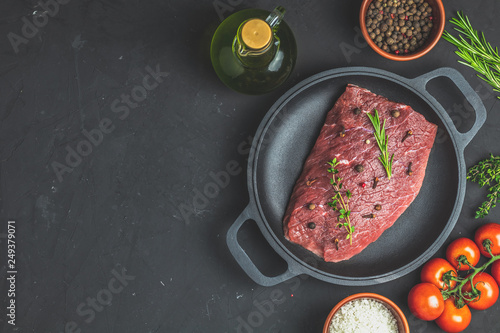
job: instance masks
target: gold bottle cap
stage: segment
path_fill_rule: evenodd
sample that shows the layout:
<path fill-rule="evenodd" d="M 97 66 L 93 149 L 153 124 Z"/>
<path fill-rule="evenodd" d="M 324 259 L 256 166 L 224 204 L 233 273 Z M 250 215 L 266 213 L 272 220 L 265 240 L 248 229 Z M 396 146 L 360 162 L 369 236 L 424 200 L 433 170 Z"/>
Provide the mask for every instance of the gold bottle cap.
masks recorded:
<path fill-rule="evenodd" d="M 241 31 L 241 35 L 243 43 L 248 47 L 252 49 L 261 49 L 266 47 L 270 44 L 272 37 L 272 32 L 270 26 L 264 21 L 260 19 L 251 19 L 246 22 L 243 26 Z"/>

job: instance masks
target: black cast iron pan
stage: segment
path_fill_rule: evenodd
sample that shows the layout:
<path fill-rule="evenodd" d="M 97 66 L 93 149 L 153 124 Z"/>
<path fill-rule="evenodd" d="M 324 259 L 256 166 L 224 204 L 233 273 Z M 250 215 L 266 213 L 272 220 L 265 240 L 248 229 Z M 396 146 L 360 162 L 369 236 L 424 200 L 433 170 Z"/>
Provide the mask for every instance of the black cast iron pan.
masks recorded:
<path fill-rule="evenodd" d="M 229 249 L 242 268 L 256 283 L 266 286 L 274 285 L 300 274 L 306 274 L 328 282 L 344 285 L 371 285 L 389 281 L 402 276 L 419 267 L 441 247 L 454 227 L 462 208 L 466 187 L 466 168 L 463 155 L 465 148 L 486 120 L 486 111 L 479 97 L 458 71 L 450 68 L 441 68 L 413 79 L 404 78 L 383 70 L 361 67 L 353 67 L 322 72 L 300 83 L 285 94 L 269 110 L 258 129 L 251 150 L 248 165 L 248 187 L 251 201 L 227 232 L 227 242 Z M 379 239 L 353 258 L 339 263 L 328 263 L 301 247 L 286 240 L 283 235 L 282 220 L 294 184 L 325 120 L 326 114 L 344 91 L 348 83 L 352 83 L 384 96 L 391 100 L 409 105 L 439 127 L 438 134 L 430 155 L 423 185 L 417 198 L 391 228 L 385 231 Z M 287 270 L 281 275 L 270 277 L 261 273 L 238 242 L 237 232 L 246 220 L 254 220 L 271 246 L 288 264 Z M 476 112 L 475 123 L 467 133 L 459 133 L 446 111 L 426 89 L 427 82 L 438 77 L 449 77 L 462 92 Z"/>

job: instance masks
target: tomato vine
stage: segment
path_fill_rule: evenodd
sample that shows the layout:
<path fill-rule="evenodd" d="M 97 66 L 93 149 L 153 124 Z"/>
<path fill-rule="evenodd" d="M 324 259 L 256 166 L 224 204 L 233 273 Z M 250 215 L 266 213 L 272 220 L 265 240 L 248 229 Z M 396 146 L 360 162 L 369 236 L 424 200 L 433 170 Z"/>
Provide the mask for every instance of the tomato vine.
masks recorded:
<path fill-rule="evenodd" d="M 482 244 L 483 248 L 490 254 L 491 258 L 480 267 L 476 267 L 469 263 L 465 255 L 462 255 L 456 260 L 461 264 L 471 267 L 472 272 L 464 278 L 459 276 L 454 276 L 452 271 L 446 272 L 443 276 L 443 280 L 448 288 L 444 288 L 441 292 L 444 299 L 453 298 L 455 301 L 455 306 L 459 309 L 481 296 L 481 292 L 476 287 L 473 283 L 473 280 L 476 275 L 485 271 L 487 267 L 500 258 L 500 254 L 495 256 L 492 252 L 491 247 L 492 242 L 488 239 L 485 239 Z M 463 288 L 468 283 L 470 283 L 470 291 L 464 291 Z M 451 288 L 451 281 L 455 281 L 457 285 L 453 288 Z"/>

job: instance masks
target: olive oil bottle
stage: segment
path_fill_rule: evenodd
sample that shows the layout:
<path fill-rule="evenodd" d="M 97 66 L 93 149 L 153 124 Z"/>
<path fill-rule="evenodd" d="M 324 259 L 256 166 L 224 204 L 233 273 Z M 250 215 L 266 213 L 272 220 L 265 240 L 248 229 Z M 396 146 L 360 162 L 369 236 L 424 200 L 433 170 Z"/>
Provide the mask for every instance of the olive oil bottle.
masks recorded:
<path fill-rule="evenodd" d="M 263 94 L 271 91 L 281 85 L 289 76 L 295 64 L 297 52 L 295 39 L 290 28 L 283 20 L 285 9 L 279 5 L 271 12 L 259 9 L 246 9 L 233 14 L 222 22 L 213 36 L 211 46 L 211 61 L 216 73 L 225 84 L 236 91 L 247 94 Z"/>

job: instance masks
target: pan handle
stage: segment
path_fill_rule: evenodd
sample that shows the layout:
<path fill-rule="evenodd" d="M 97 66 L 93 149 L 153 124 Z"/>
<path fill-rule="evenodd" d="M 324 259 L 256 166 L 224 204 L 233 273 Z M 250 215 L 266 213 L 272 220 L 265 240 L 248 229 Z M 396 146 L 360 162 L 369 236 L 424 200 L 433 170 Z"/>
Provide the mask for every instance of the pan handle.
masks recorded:
<path fill-rule="evenodd" d="M 445 67 L 437 69 L 411 80 L 416 88 L 421 91 L 425 91 L 430 99 L 437 105 L 441 105 L 426 89 L 427 83 L 431 80 L 438 77 L 447 77 L 453 82 L 462 93 L 475 111 L 476 115 L 475 123 L 469 131 L 465 133 L 462 133 L 455 129 L 455 134 L 457 138 L 457 142 L 461 149 L 464 149 L 470 142 L 485 122 L 487 117 L 487 112 L 479 96 L 461 74 L 461 73 L 452 68 Z M 446 111 L 442 115 L 451 123 L 453 122 Z"/>
<path fill-rule="evenodd" d="M 252 220 L 256 220 L 257 214 L 253 214 L 254 210 L 252 204 L 249 204 L 240 215 L 229 229 L 227 235 L 226 240 L 230 251 L 238 263 L 251 279 L 260 285 L 265 286 L 273 286 L 292 278 L 300 274 L 291 270 L 292 265 L 287 260 L 288 268 L 284 273 L 274 277 L 270 277 L 263 274 L 256 266 L 238 242 L 237 237 L 238 232 L 245 221 Z"/>

